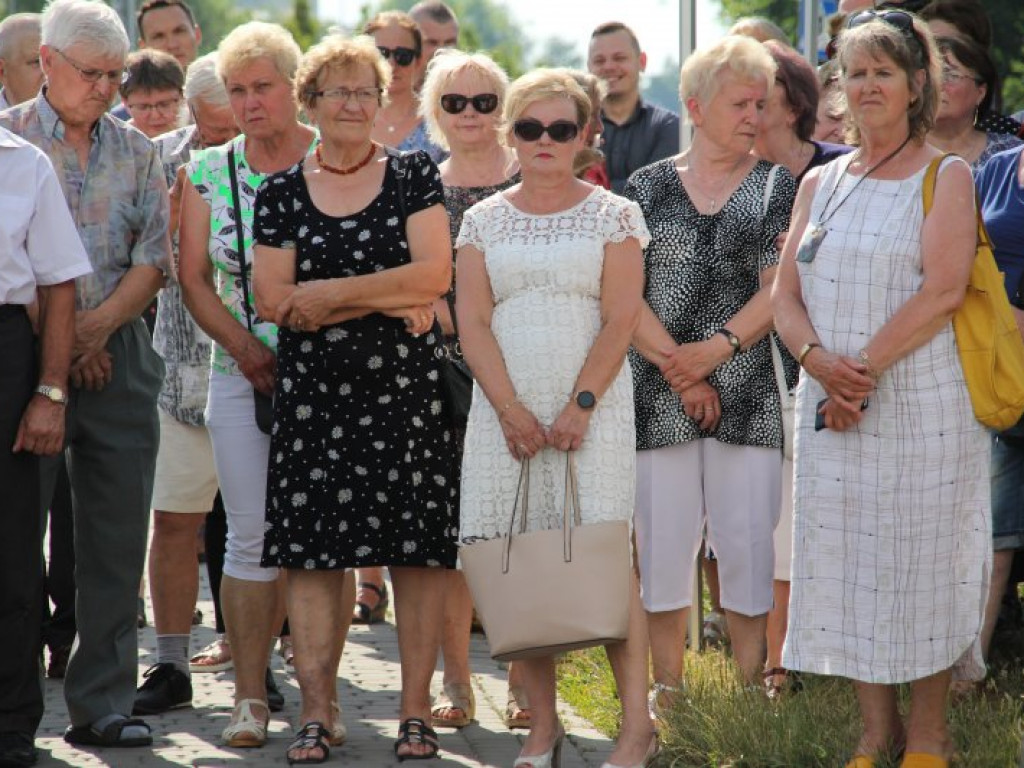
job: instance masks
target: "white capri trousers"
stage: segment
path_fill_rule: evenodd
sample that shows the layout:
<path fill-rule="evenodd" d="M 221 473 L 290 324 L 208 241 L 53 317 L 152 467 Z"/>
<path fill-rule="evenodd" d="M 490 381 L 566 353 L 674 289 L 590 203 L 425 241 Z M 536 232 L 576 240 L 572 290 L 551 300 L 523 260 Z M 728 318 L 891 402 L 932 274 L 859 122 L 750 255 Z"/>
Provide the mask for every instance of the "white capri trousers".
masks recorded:
<path fill-rule="evenodd" d="M 260 567 L 264 537 L 267 473 L 270 443 L 270 437 L 259 430 L 255 422 L 253 387 L 245 377 L 212 372 L 205 418 L 213 447 L 214 460 L 226 514 L 228 530 L 223 573 L 238 580 L 261 582 L 275 581 L 278 576 L 278 569 Z"/>
<path fill-rule="evenodd" d="M 773 607 L 774 531 L 779 516 L 782 452 L 776 448 L 728 445 L 709 437 L 681 444 L 637 452 L 637 487 L 634 519 L 643 605 L 650 613 L 677 610 L 691 606 L 696 561 L 705 527 L 707 539 L 718 560 L 721 604 L 726 609 L 745 616 L 760 616 Z"/>

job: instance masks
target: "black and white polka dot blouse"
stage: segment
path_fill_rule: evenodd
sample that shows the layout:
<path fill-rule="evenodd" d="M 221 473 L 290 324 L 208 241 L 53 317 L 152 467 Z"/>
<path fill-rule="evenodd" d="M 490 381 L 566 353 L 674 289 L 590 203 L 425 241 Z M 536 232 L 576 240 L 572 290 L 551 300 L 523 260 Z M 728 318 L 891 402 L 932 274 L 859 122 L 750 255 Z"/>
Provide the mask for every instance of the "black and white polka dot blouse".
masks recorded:
<path fill-rule="evenodd" d="M 673 157 L 637 170 L 627 183 L 624 194 L 639 204 L 653 239 L 645 250 L 645 299 L 677 344 L 705 341 L 732 319 L 760 288 L 760 272 L 778 263 L 777 236 L 788 229 L 797 184 L 787 170 L 779 168 L 765 213 L 765 191 L 771 164 L 759 161 L 720 210 L 712 215 L 701 215 L 693 205 L 679 177 Z M 712 437 L 729 444 L 781 448 L 782 434 L 780 405 L 768 338 L 720 365 L 707 379 L 719 393 L 722 409 L 721 421 L 714 433 L 704 433 L 684 412 L 679 397 L 671 389 L 657 368 L 632 349 L 630 355 L 634 381 L 638 451 L 677 444 L 701 437 Z"/>

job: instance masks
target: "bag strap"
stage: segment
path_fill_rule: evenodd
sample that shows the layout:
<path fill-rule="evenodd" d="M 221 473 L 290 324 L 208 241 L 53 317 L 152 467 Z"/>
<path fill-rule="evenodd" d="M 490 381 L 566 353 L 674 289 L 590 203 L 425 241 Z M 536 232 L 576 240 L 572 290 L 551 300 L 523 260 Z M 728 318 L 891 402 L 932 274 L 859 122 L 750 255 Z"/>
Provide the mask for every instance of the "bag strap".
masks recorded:
<path fill-rule="evenodd" d="M 228 166 L 237 239 L 238 259 L 241 281 L 246 324 L 250 334 L 252 330 L 252 310 L 249 300 L 248 273 L 248 265 L 246 261 L 244 241 L 244 231 L 241 213 L 239 185 L 237 179 L 235 152 L 234 144 L 231 144 L 228 153 Z"/>
<path fill-rule="evenodd" d="M 937 180 L 937 175 L 942 163 L 947 157 L 956 156 L 952 153 L 946 153 L 941 156 L 932 160 L 929 164 L 922 185 L 922 199 L 924 216 L 928 215 L 932 207 Z M 993 248 L 990 238 L 981 215 L 980 199 L 975 188 L 976 217 L 978 245 Z M 1022 285 L 1024 285 L 1024 277 L 1022 277 Z"/>
<path fill-rule="evenodd" d="M 770 333 L 770 345 L 773 362 L 773 369 L 780 398 L 780 405 L 782 396 L 788 396 L 789 390 L 786 381 L 782 355 L 778 345 L 777 334 Z M 771 199 L 780 166 L 774 164 L 768 173 L 762 205 L 762 221 L 767 215 Z"/>
<path fill-rule="evenodd" d="M 523 458 L 520 462 L 520 473 L 508 531 L 505 540 L 502 552 L 502 573 L 507 575 L 509 568 L 511 543 L 513 535 L 516 514 L 521 497 L 523 501 L 523 505 L 520 523 L 520 535 L 526 531 L 529 497 L 529 474 L 530 462 L 529 458 Z"/>
<path fill-rule="evenodd" d="M 768 174 L 766 182 L 762 205 L 762 217 L 767 216 L 771 198 L 774 188 L 780 166 L 778 165 L 773 165 Z"/>
<path fill-rule="evenodd" d="M 575 461 L 572 452 L 568 451 L 566 455 L 565 488 L 562 519 L 563 541 L 563 555 L 565 562 L 572 562 L 572 529 L 582 525 L 582 521 Z M 521 498 L 523 500 L 518 535 L 527 533 L 529 490 L 530 459 L 525 458 L 520 461 L 520 473 L 511 517 L 502 552 L 502 573 L 507 574 L 509 569 L 511 544 L 515 527 L 516 512 Z"/>
<path fill-rule="evenodd" d="M 563 509 L 563 555 L 565 563 L 572 562 L 572 527 L 582 525 L 575 461 L 572 451 L 568 451 L 566 457 L 565 487 Z M 572 524 L 570 524 L 570 506 L 572 510 Z"/>

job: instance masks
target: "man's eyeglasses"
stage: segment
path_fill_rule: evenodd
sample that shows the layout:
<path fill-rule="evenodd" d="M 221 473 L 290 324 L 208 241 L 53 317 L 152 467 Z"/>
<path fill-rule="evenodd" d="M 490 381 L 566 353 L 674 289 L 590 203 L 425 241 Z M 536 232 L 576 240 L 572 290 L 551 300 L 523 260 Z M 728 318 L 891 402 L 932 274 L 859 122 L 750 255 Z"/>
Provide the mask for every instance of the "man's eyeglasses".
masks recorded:
<path fill-rule="evenodd" d="M 383 46 L 378 46 L 379 51 L 385 60 L 393 59 L 395 65 L 403 67 L 406 67 L 412 64 L 419 54 L 417 50 L 405 47 L 398 47 L 390 48 Z"/>
<path fill-rule="evenodd" d="M 358 103 L 363 104 L 378 103 L 382 90 L 377 87 L 369 87 L 354 89 L 340 87 L 326 90 L 314 91 L 308 91 L 306 95 L 317 98 L 321 98 L 331 103 L 345 103 L 354 98 Z"/>
<path fill-rule="evenodd" d="M 567 143 L 576 138 L 579 132 L 579 125 L 567 120 L 557 120 L 548 125 L 542 124 L 539 120 L 526 118 L 516 121 L 513 125 L 513 131 L 516 137 L 524 141 L 532 142 L 538 141 L 546 132 L 552 140 L 558 143 Z"/>
<path fill-rule="evenodd" d="M 88 68 L 82 66 L 58 48 L 53 49 L 73 67 L 84 81 L 95 84 L 105 77 L 112 85 L 121 85 L 125 80 L 127 76 L 127 71 L 123 68 L 106 71 L 98 69 Z"/>
<path fill-rule="evenodd" d="M 445 112 L 453 115 L 462 113 L 471 102 L 475 111 L 481 114 L 490 114 L 498 107 L 498 96 L 493 93 L 478 94 L 473 96 L 467 96 L 460 94 L 449 93 L 440 96 L 440 103 Z"/>
<path fill-rule="evenodd" d="M 174 98 L 152 103 L 128 103 L 127 106 L 130 112 L 134 114 L 137 112 L 143 115 L 147 115 L 155 111 L 165 115 L 176 113 L 180 107 L 181 101 L 179 96 Z"/>

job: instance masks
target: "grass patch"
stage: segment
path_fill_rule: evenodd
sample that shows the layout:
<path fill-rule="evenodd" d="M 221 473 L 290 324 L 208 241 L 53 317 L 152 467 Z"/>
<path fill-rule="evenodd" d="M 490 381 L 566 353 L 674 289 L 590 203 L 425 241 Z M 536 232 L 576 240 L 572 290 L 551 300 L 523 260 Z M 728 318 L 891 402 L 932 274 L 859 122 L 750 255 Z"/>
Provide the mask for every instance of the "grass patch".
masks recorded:
<path fill-rule="evenodd" d="M 852 686 L 848 680 L 804 675 L 805 690 L 773 704 L 762 693 L 745 691 L 729 658 L 720 652 L 687 653 L 687 696 L 667 717 L 662 733 L 664 746 L 658 766 L 677 768 L 838 768 L 848 760 L 859 735 L 860 719 Z M 993 670 L 982 694 L 962 699 L 952 706 L 950 720 L 958 755 L 954 765 L 958 768 L 1017 768 L 1021 750 L 1022 700 L 1024 693 L 1024 668 L 1017 660 Z M 617 731 L 621 713 L 615 694 L 615 684 L 602 649 L 593 649 L 567 655 L 558 667 L 559 694 L 600 731 L 612 737 Z M 895 768 L 899 763 L 879 761 L 876 768 Z M 904 712 L 907 704 L 907 690 L 901 690 Z"/>

